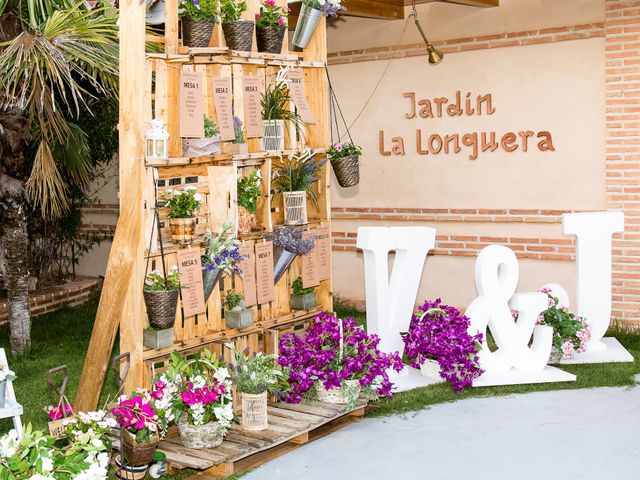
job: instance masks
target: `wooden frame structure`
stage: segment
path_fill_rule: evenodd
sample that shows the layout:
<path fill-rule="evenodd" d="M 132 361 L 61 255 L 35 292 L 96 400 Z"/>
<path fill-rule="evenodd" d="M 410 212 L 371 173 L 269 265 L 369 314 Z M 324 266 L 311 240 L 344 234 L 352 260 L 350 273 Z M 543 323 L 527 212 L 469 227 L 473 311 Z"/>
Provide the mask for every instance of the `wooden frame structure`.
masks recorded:
<path fill-rule="evenodd" d="M 96 408 L 118 328 L 120 328 L 120 351 L 130 353 L 130 366 L 125 385 L 125 391 L 148 385 L 154 375 L 162 370 L 171 351 L 175 349 L 187 354 L 206 347 L 223 354 L 222 343 L 230 341 L 254 351 L 274 351 L 278 331 L 308 320 L 318 311 L 333 309 L 331 279 L 322 281 L 317 289 L 319 307 L 311 311 L 293 311 L 289 304 L 289 292 L 292 281 L 299 275 L 301 267 L 299 258 L 276 286 L 275 301 L 254 307 L 254 326 L 241 330 L 225 328 L 221 307 L 227 291 L 241 289 L 242 278 L 226 276 L 214 290 L 207 304 L 206 314 L 183 318 L 179 305 L 176 322 L 174 346 L 161 350 L 143 349 L 143 330 L 147 324 L 143 296 L 145 265 L 148 257 L 152 264 L 159 261 L 159 255 L 154 246 L 147 252 L 153 224 L 155 199 L 154 170 L 158 175 L 160 191 L 170 186 L 194 185 L 207 200 L 203 206 L 197 232 L 200 241 L 205 228 L 216 229 L 224 215 L 213 200 L 222 195 L 234 200 L 236 179 L 258 169 L 263 179 L 257 217 L 264 232 L 240 239 L 248 243 L 261 241 L 262 237 L 283 221 L 281 203 L 272 201 L 270 181 L 272 168 L 287 155 L 294 154 L 302 148 L 302 141 L 293 134 L 288 136 L 284 152 L 262 152 L 260 139 L 249 139 L 249 153 L 244 155 L 225 153 L 203 157 L 183 158 L 179 127 L 179 77 L 182 70 L 200 73 L 205 84 L 205 113 L 216 119 L 211 82 L 213 77 L 230 77 L 233 88 L 233 114 L 243 120 L 242 76 L 258 76 L 262 89 L 275 80 L 275 74 L 283 67 L 303 68 L 307 99 L 317 122 L 308 126 L 305 144 L 322 156 L 329 143 L 329 93 L 326 72 L 326 24 L 322 19 L 308 47 L 302 52 L 289 52 L 286 36 L 282 55 L 264 54 L 255 51 L 248 53 L 227 51 L 220 26 L 216 25 L 208 48 L 188 48 L 181 45 L 178 24 L 178 0 L 165 0 L 165 32 L 163 38 L 145 35 L 145 4 L 136 0 L 120 0 L 120 193 L 120 211 L 95 324 L 76 399 L 76 409 L 85 411 Z M 160 165 L 146 163 L 144 155 L 144 132 L 153 117 L 165 120 L 169 134 L 169 161 Z M 329 181 L 331 168 L 326 162 L 314 187 L 319 199 L 317 206 L 309 202 L 309 226 L 329 225 L 330 211 Z M 176 264 L 176 252 L 182 247 L 171 245 L 168 225 L 160 230 L 164 242 L 167 267 Z M 145 42 L 150 40 L 164 44 L 164 54 L 145 53 Z M 260 0 L 248 0 L 244 18 L 253 19 L 260 7 Z M 276 0 L 285 7 L 287 0 Z M 196 241 L 192 248 L 203 248 Z M 161 221 L 167 213 L 160 210 Z"/>

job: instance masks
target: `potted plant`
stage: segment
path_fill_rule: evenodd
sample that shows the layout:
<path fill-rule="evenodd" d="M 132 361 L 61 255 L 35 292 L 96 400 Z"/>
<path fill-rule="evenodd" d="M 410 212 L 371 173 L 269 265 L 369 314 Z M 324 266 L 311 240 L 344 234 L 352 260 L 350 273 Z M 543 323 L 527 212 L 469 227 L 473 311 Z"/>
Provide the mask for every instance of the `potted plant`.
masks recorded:
<path fill-rule="evenodd" d="M 296 310 L 309 310 L 315 308 L 317 305 L 317 301 L 315 287 L 304 288 L 302 278 L 298 277 L 292 284 L 292 293 L 290 296 L 291 307 Z"/>
<path fill-rule="evenodd" d="M 553 336 L 552 349 L 549 361 L 549 364 L 556 364 L 565 359 L 569 359 L 573 358 L 574 353 L 583 353 L 586 349 L 586 343 L 591 339 L 591 334 L 589 326 L 585 319 L 574 314 L 566 306 L 559 306 L 559 301 L 557 297 L 553 296 L 551 290 L 543 288 L 538 291 L 548 296 L 548 309 L 541 313 L 537 320 L 537 324 L 551 326 L 554 332 Z M 515 317 L 517 320 L 517 313 Z"/>
<path fill-rule="evenodd" d="M 297 112 L 290 109 L 292 98 L 289 90 L 284 80 L 267 86 L 261 97 L 261 105 L 263 124 L 263 150 L 283 150 L 285 146 L 285 121 L 289 121 L 300 135 L 304 134 L 305 123 Z"/>
<path fill-rule="evenodd" d="M 232 345 L 232 362 L 229 367 L 231 378 L 236 389 L 240 392 L 242 405 L 241 424 L 243 429 L 251 431 L 265 430 L 268 426 L 267 405 L 267 394 L 275 391 L 282 373 L 276 362 L 278 356 L 259 353 L 248 354 L 248 350 L 238 351 Z"/>
<path fill-rule="evenodd" d="M 319 20 L 322 16 L 329 17 L 337 17 L 338 11 L 346 9 L 341 4 L 341 0 L 302 0 L 302 4 L 292 41 L 293 45 L 300 48 L 306 48 L 314 33 Z"/>
<path fill-rule="evenodd" d="M 121 452 L 128 463 L 133 466 L 144 466 L 152 462 L 155 451 L 160 440 L 158 423 L 159 419 L 152 405 L 153 398 L 149 392 L 145 390 L 135 391 L 130 397 L 124 396 L 120 397 L 117 406 L 112 409 L 112 413 L 122 430 Z"/>
<path fill-rule="evenodd" d="M 315 245 L 315 240 L 312 238 L 303 238 L 303 230 L 292 227 L 282 227 L 277 229 L 274 233 L 266 236 L 267 239 L 273 241 L 275 249 L 274 256 L 274 284 L 277 284 L 294 260 L 299 255 L 305 255 L 311 251 Z"/>
<path fill-rule="evenodd" d="M 173 242 L 179 245 L 184 245 L 192 243 L 194 235 L 197 220 L 194 214 L 199 210 L 202 197 L 197 191 L 197 187 L 190 185 L 186 185 L 181 191 L 168 188 L 163 196 L 164 206 L 169 209 L 170 228 Z"/>
<path fill-rule="evenodd" d="M 6 400 L 6 392 L 7 382 L 12 382 L 17 378 L 14 372 L 8 369 L 8 365 L 4 365 L 0 364 L 0 408 L 4 408 Z"/>
<path fill-rule="evenodd" d="M 242 276 L 242 271 L 238 265 L 244 258 L 240 253 L 239 246 L 241 242 L 227 233 L 232 229 L 233 225 L 229 223 L 225 223 L 214 237 L 209 230 L 207 231 L 206 240 L 207 245 L 204 254 L 201 259 L 202 263 L 204 295 L 207 301 L 215 286 L 222 275 L 231 275 L 235 273 Z"/>
<path fill-rule="evenodd" d="M 297 404 L 305 397 L 313 396 L 314 391 L 320 401 L 331 403 L 354 403 L 360 394 L 373 395 L 392 396 L 392 386 L 387 373 L 390 368 L 399 371 L 404 367 L 398 352 L 390 353 L 381 352 L 378 347 L 380 340 L 376 335 L 370 335 L 351 318 L 339 319 L 323 311 L 314 317 L 313 325 L 307 329 L 304 336 L 300 337 L 293 333 L 286 333 L 280 341 L 278 363 L 288 371 L 288 389 L 284 392 L 286 401 Z"/>
<path fill-rule="evenodd" d="M 337 143 L 331 146 L 327 153 L 339 184 L 343 188 L 356 186 L 359 182 L 359 158 L 362 153 L 362 148 L 350 142 L 345 143 Z"/>
<path fill-rule="evenodd" d="M 273 170 L 272 186 L 275 198 L 280 195 L 283 199 L 285 225 L 301 225 L 307 223 L 307 209 L 306 205 L 307 195 L 316 205 L 318 200 L 317 195 L 312 186 L 317 180 L 322 167 L 326 162 L 326 157 L 316 162 L 314 156 L 310 154 L 302 157 L 291 156 L 283 159 L 281 163 L 274 165 Z"/>
<path fill-rule="evenodd" d="M 254 25 L 253 21 L 240 18 L 242 13 L 247 10 L 247 5 L 246 1 L 228 0 L 221 0 L 221 15 L 222 27 L 226 44 L 230 50 L 251 52 L 252 48 Z"/>
<path fill-rule="evenodd" d="M 190 47 L 208 47 L 213 30 L 214 23 L 217 21 L 218 9 L 218 0 L 181 0 L 179 5 L 182 24 L 182 37 L 184 45 Z"/>
<path fill-rule="evenodd" d="M 225 310 L 224 314 L 225 318 L 225 323 L 228 328 L 237 328 L 239 329 L 248 327 L 253 324 L 253 311 L 247 308 L 245 302 L 244 297 L 242 293 L 230 291 L 225 295 Z"/>
<path fill-rule="evenodd" d="M 287 20 L 288 10 L 283 7 L 277 6 L 275 0 L 264 0 L 260 8 L 260 12 L 255 14 L 256 32 L 256 36 L 258 52 L 265 52 L 275 54 L 281 53 L 284 36 L 287 28 Z"/>
<path fill-rule="evenodd" d="M 204 118 L 204 128 L 205 138 L 183 138 L 183 156 L 188 157 L 194 157 L 214 155 L 221 152 L 221 138 L 218 125 L 210 117 L 205 115 Z"/>
<path fill-rule="evenodd" d="M 238 179 L 237 186 L 238 216 L 238 227 L 239 235 L 249 235 L 256 224 L 256 219 L 257 201 L 260 195 L 260 178 L 257 171 L 254 170 L 250 175 Z"/>
<path fill-rule="evenodd" d="M 144 330 L 143 342 L 146 347 L 155 349 L 169 346 L 173 344 L 173 328 L 175 321 L 180 285 L 180 272 L 175 264 L 169 270 L 165 277 L 158 269 L 153 271 L 146 276 L 143 295 L 150 327 Z"/>
<path fill-rule="evenodd" d="M 471 386 L 474 379 L 479 377 L 483 372 L 479 365 L 478 355 L 483 339 L 483 334 L 470 335 L 468 331 L 470 320 L 453 307 L 442 304 L 440 298 L 432 302 L 426 301 L 419 309 L 420 314 L 412 316 L 408 332 L 402 334 L 405 347 L 404 353 L 413 367 L 420 368 L 423 375 L 434 380 L 444 379 L 449 382 L 455 391 L 460 392 L 463 388 Z"/>
<path fill-rule="evenodd" d="M 205 349 L 201 352 L 195 354 L 192 360 L 188 361 L 176 351 L 172 353 L 168 369 L 162 380 L 166 387 L 176 391 L 171 408 L 177 420 L 178 431 L 182 443 L 185 447 L 197 449 L 214 448 L 221 444 L 226 433 L 234 418 L 232 402 L 232 387 L 228 371 L 213 353 Z"/>

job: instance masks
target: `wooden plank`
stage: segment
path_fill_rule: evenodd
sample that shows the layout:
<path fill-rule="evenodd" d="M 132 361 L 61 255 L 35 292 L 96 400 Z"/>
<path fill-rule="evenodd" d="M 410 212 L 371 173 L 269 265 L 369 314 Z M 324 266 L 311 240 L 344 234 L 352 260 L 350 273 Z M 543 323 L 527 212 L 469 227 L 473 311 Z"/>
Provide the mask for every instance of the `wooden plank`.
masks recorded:
<path fill-rule="evenodd" d="M 439 0 L 445 3 L 457 4 L 469 6 L 479 7 L 486 8 L 499 7 L 500 0 Z"/>
<path fill-rule="evenodd" d="M 270 405 L 268 408 L 269 420 L 275 416 L 287 419 L 299 420 L 308 422 L 312 424 L 325 422 L 325 417 L 320 416 L 316 415 L 299 412 L 284 408 L 275 407 Z"/>
<path fill-rule="evenodd" d="M 235 432 L 231 431 L 227 433 L 225 438 L 237 444 L 244 445 L 256 448 L 263 448 L 269 445 L 270 443 L 266 441 L 246 436 L 242 434 Z"/>
<path fill-rule="evenodd" d="M 170 54 L 177 53 L 179 44 L 178 23 L 178 0 L 164 0 L 165 22 L 165 52 Z"/>
<path fill-rule="evenodd" d="M 404 18 L 404 7 L 400 5 L 394 5 L 387 2 L 368 0 L 343 0 L 342 4 L 348 9 L 341 14 L 343 15 L 390 20 L 400 20 Z"/>
<path fill-rule="evenodd" d="M 330 404 L 323 404 L 315 403 L 313 404 L 289 404 L 283 405 L 283 408 L 299 412 L 311 414 L 316 415 L 327 418 L 332 418 L 339 414 L 340 408 L 334 408 L 327 406 Z"/>
<path fill-rule="evenodd" d="M 293 438 L 289 440 L 289 442 L 297 445 L 301 445 L 305 444 L 309 442 L 309 434 L 310 433 L 306 432 Z"/>

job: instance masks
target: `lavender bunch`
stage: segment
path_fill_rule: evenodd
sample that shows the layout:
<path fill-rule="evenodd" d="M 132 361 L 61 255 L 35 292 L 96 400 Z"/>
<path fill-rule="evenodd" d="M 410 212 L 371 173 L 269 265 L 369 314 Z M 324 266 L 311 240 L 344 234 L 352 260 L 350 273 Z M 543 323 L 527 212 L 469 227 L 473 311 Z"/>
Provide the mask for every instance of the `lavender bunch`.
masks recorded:
<path fill-rule="evenodd" d="M 325 17 L 336 17 L 339 11 L 347 9 L 341 4 L 341 0 L 303 0 L 303 3 L 307 4 L 313 8 L 322 12 Z"/>
<path fill-rule="evenodd" d="M 236 144 L 241 144 L 245 142 L 245 139 L 243 129 L 243 123 L 239 117 L 235 116 L 233 118 L 233 123 L 235 138 L 232 142 Z"/>
<path fill-rule="evenodd" d="M 234 273 L 242 276 L 242 271 L 238 264 L 245 259 L 240 253 L 239 247 L 240 242 L 231 236 L 225 236 L 232 227 L 232 224 L 225 223 L 216 235 L 212 237 L 211 232 L 207 231 L 207 246 L 205 254 L 202 258 L 203 269 L 211 270 L 220 269 L 224 275 L 230 275 Z"/>
<path fill-rule="evenodd" d="M 275 246 L 298 255 L 306 255 L 315 247 L 315 240 L 311 238 L 303 239 L 303 230 L 290 227 L 283 227 L 278 229 L 272 234 L 267 235 L 267 240 L 272 240 Z"/>

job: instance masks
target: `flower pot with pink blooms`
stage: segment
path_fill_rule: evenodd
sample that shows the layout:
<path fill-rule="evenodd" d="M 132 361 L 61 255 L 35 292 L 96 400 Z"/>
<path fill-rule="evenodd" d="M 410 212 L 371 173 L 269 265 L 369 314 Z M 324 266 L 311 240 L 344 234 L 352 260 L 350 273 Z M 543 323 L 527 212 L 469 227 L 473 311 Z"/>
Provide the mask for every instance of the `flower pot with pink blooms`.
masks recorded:
<path fill-rule="evenodd" d="M 255 14 L 256 32 L 256 36 L 258 52 L 263 52 L 275 54 L 280 54 L 282 50 L 282 46 L 287 27 L 287 23 L 288 9 L 277 6 L 275 0 L 264 0 L 260 8 L 260 12 Z"/>
<path fill-rule="evenodd" d="M 344 188 L 352 187 L 358 185 L 359 181 L 359 158 L 362 154 L 362 148 L 350 142 L 343 143 L 339 142 L 331 146 L 327 153 L 337 179 L 340 186 Z"/>

